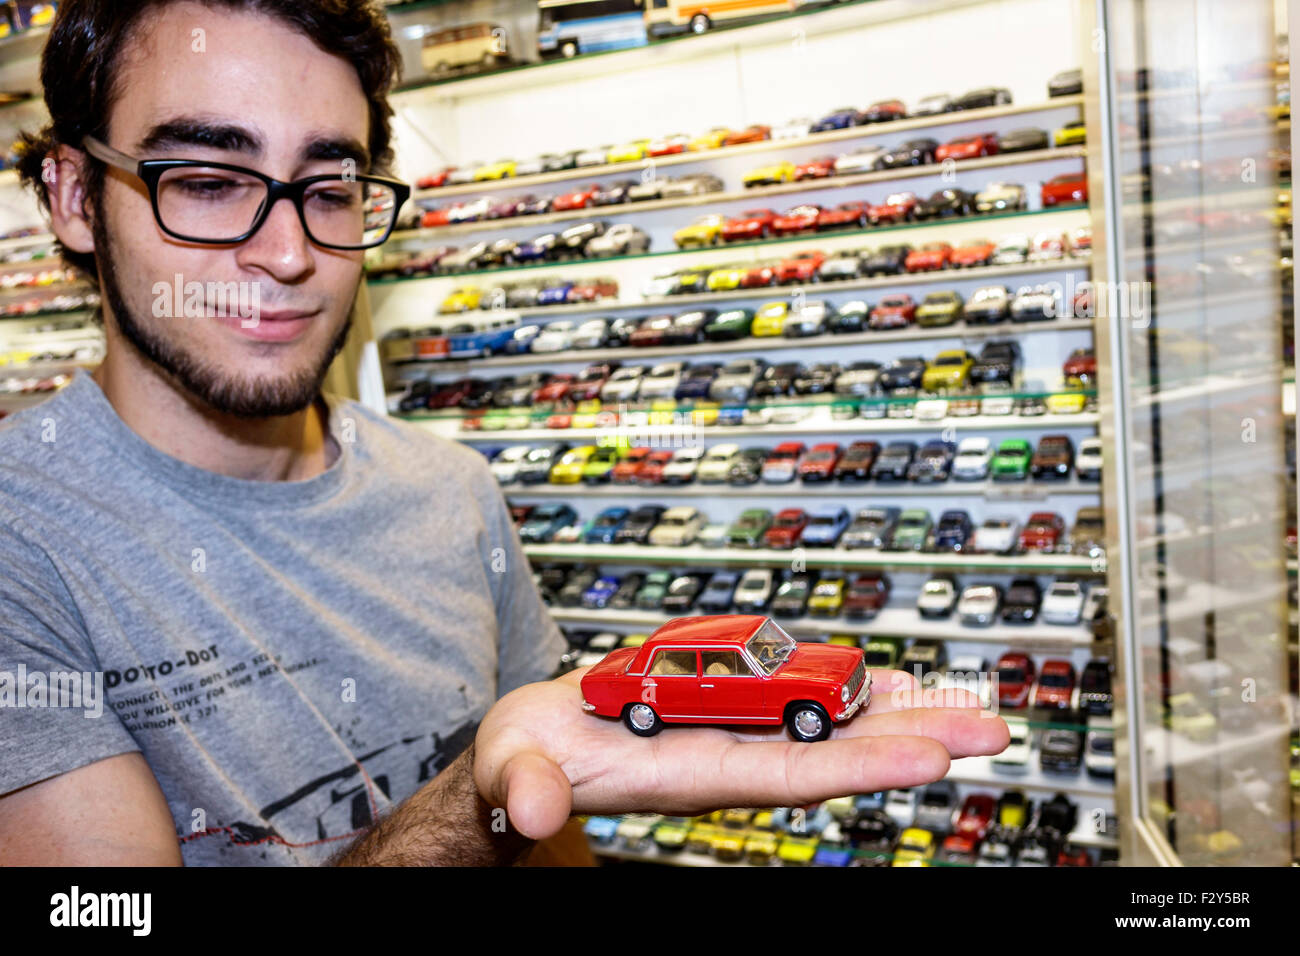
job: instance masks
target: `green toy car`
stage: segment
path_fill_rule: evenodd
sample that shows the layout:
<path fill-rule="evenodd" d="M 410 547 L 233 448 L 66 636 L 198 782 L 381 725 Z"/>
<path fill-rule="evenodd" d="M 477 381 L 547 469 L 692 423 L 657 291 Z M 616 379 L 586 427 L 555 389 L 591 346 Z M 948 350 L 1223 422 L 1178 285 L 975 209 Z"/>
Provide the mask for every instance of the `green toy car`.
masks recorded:
<path fill-rule="evenodd" d="M 645 582 L 637 595 L 636 602 L 638 608 L 644 610 L 660 610 L 669 585 L 673 579 L 672 573 L 667 571 L 654 571 L 647 575 Z"/>
<path fill-rule="evenodd" d="M 707 339 L 711 341 L 733 340 L 749 336 L 753 318 L 753 311 L 749 309 L 739 308 L 723 311 L 704 327 L 704 333 Z"/>
<path fill-rule="evenodd" d="M 905 550 L 920 551 L 924 549 L 928 540 L 932 523 L 929 511 L 925 509 L 907 509 L 900 515 L 892 542 L 892 550 Z"/>
<path fill-rule="evenodd" d="M 863 645 L 863 656 L 866 666 L 870 668 L 896 668 L 902 653 L 903 643 L 901 639 L 882 637 L 872 639 Z"/>
<path fill-rule="evenodd" d="M 990 466 L 990 476 L 994 481 L 1025 480 L 1028 475 L 1033 452 L 1028 441 L 1021 439 L 1006 439 L 999 446 Z"/>
<path fill-rule="evenodd" d="M 746 509 L 728 529 L 727 535 L 730 546 L 737 547 L 757 548 L 762 545 L 765 533 L 771 527 L 773 519 L 771 511 L 765 509 Z"/>

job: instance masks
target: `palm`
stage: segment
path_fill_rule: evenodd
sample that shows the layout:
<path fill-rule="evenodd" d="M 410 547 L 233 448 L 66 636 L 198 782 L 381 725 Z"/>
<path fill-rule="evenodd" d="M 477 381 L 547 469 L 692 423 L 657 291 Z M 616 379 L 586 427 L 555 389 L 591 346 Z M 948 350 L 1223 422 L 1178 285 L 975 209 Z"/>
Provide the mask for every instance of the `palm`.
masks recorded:
<path fill-rule="evenodd" d="M 637 737 L 618 720 L 597 718 L 581 710 L 580 670 L 550 682 L 527 685 L 504 697 L 486 716 L 476 740 L 475 779 L 485 798 L 507 808 L 514 827 L 537 839 L 557 831 L 571 813 L 652 811 L 686 816 L 730 806 L 802 806 L 835 796 L 919 785 L 941 778 L 954 757 L 1001 752 L 1010 740 L 1005 722 L 979 710 L 975 695 L 958 691 L 941 707 L 911 707 L 916 680 L 900 672 L 877 670 L 873 674 L 873 699 L 867 712 L 836 728 L 830 740 L 811 744 L 791 741 L 781 728 L 725 729 L 714 727 L 672 727 L 652 738 Z"/>

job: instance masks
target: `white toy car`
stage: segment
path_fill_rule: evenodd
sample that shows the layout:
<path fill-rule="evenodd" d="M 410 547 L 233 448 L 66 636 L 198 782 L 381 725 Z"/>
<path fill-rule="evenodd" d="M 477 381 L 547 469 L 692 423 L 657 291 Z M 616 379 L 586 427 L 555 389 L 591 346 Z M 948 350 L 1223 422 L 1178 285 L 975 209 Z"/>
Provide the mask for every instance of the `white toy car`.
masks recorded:
<path fill-rule="evenodd" d="M 709 398 L 721 402 L 733 402 L 744 401 L 749 395 L 758 378 L 762 373 L 765 364 L 760 359 L 742 359 L 730 362 L 721 369 L 715 377 L 710 387 Z"/>
<path fill-rule="evenodd" d="M 1043 599 L 1040 610 L 1040 617 L 1047 623 L 1062 625 L 1074 625 L 1080 622 L 1085 596 L 1082 586 L 1076 581 L 1059 581 L 1053 584 Z"/>
<path fill-rule="evenodd" d="M 634 400 L 637 396 L 645 370 L 639 366 L 624 366 L 615 371 L 601 389 L 601 399 L 604 403 Z"/>
<path fill-rule="evenodd" d="M 926 582 L 917 598 L 917 611 L 924 618 L 937 618 L 949 616 L 957 600 L 957 591 L 954 582 L 946 578 L 935 578 Z"/>
<path fill-rule="evenodd" d="M 1015 547 L 1018 541 L 1020 525 L 1016 519 L 1005 517 L 993 517 L 985 520 L 975 532 L 973 538 L 973 550 L 977 553 L 1002 554 L 1010 553 Z"/>
<path fill-rule="evenodd" d="M 574 349 L 591 349 L 600 348 L 604 343 L 608 328 L 608 320 L 601 318 L 582 321 L 577 327 L 572 337 L 571 344 Z"/>
<path fill-rule="evenodd" d="M 490 469 L 500 485 L 509 484 L 517 480 L 519 467 L 531 449 L 530 445 L 515 445 L 503 449 L 490 464 Z"/>
<path fill-rule="evenodd" d="M 994 452 L 992 442 L 987 437 L 969 437 L 963 439 L 959 444 L 951 466 L 950 474 L 954 480 L 980 480 L 987 477 Z"/>
<path fill-rule="evenodd" d="M 1113 779 L 1115 774 L 1114 737 L 1114 727 L 1112 718 L 1094 715 L 1089 717 L 1087 728 L 1084 752 L 1085 769 L 1089 776 L 1105 779 Z"/>
<path fill-rule="evenodd" d="M 1102 443 L 1100 438 L 1094 436 L 1081 441 L 1075 457 L 1075 470 L 1079 480 L 1100 480 L 1102 469 Z"/>
<path fill-rule="evenodd" d="M 989 626 L 996 622 L 1001 603 L 1001 593 L 997 587 L 989 584 L 977 584 L 965 587 L 957 606 L 958 614 L 964 624 L 975 626 Z"/>
<path fill-rule="evenodd" d="M 1024 234 L 1013 234 L 1002 237 L 997 244 L 991 260 L 992 264 L 997 265 L 1018 264 L 1026 261 L 1030 251 L 1030 241 L 1028 236 Z"/>
<path fill-rule="evenodd" d="M 673 398 L 680 381 L 682 372 L 685 367 L 685 362 L 674 362 L 662 363 L 654 367 L 642 377 L 639 394 L 641 399 L 666 398 Z"/>
<path fill-rule="evenodd" d="M 978 193 L 975 198 L 975 208 L 978 213 L 987 213 L 1001 211 L 1024 210 L 1027 206 L 1024 186 L 1017 184 L 999 182 L 990 184 Z"/>
<path fill-rule="evenodd" d="M 662 470 L 662 480 L 664 484 L 685 484 L 694 480 L 698 466 L 705 453 L 703 448 L 699 446 L 678 449 L 671 460 Z"/>
<path fill-rule="evenodd" d="M 919 794 L 915 788 L 890 790 L 887 794 L 883 811 L 902 829 L 911 827 L 915 819 Z"/>
<path fill-rule="evenodd" d="M 782 125 L 773 128 L 771 134 L 772 140 L 798 139 L 808 136 L 814 121 L 806 116 L 792 120 Z"/>
<path fill-rule="evenodd" d="M 648 539 L 649 545 L 677 547 L 689 545 L 696 540 L 705 523 L 705 518 L 698 509 L 687 506 L 679 506 L 668 509 L 662 516 L 659 523 L 651 530 Z"/>
<path fill-rule="evenodd" d="M 994 756 L 991 761 L 993 769 L 998 772 L 1017 774 L 1024 774 L 1028 772 L 1032 758 L 1033 744 L 1032 730 L 1024 717 L 1004 716 L 1009 731 L 1010 741 L 1007 747 L 1001 753 Z"/>
<path fill-rule="evenodd" d="M 729 476 L 729 472 L 735 456 L 740 451 L 740 446 L 736 444 L 724 444 L 710 448 L 701 461 L 696 473 L 697 480 L 702 483 L 717 483 L 726 482 Z"/>
<path fill-rule="evenodd" d="M 532 353 L 548 353 L 562 351 L 571 347 L 573 338 L 576 332 L 577 326 L 575 322 L 565 320 L 550 323 L 544 326 L 532 342 L 531 349 Z"/>
<path fill-rule="evenodd" d="M 871 171 L 875 169 L 877 162 L 886 152 L 885 148 L 877 146 L 869 146 L 854 152 L 840 156 L 835 162 L 835 172 L 839 175 L 843 175 Z"/>
<path fill-rule="evenodd" d="M 741 579 L 733 594 L 733 603 L 738 612 L 759 613 L 766 607 L 773 593 L 773 570 L 764 568 L 748 570 Z"/>

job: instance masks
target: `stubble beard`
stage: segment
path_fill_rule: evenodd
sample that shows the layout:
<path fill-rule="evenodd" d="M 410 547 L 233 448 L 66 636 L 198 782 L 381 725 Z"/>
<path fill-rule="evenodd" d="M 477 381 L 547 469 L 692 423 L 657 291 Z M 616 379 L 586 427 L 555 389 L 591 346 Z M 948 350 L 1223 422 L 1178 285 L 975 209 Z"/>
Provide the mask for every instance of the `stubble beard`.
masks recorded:
<path fill-rule="evenodd" d="M 123 336 L 140 355 L 150 362 L 175 384 L 215 411 L 243 419 L 257 420 L 290 415 L 303 410 L 315 400 L 331 364 L 344 346 L 352 325 L 351 311 L 330 346 L 314 364 L 272 380 L 249 381 L 231 376 L 219 367 L 185 349 L 178 339 L 169 339 L 138 320 L 124 298 L 115 268 L 114 246 L 108 234 L 103 208 L 96 208 L 92 224 L 97 269 L 103 285 L 104 298 Z"/>

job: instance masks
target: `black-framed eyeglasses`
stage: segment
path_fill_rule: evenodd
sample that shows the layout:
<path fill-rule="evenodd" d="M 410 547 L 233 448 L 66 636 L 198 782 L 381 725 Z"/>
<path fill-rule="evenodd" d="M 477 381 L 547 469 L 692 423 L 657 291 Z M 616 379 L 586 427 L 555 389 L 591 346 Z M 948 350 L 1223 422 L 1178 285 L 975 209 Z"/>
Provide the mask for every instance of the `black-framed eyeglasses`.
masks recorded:
<path fill-rule="evenodd" d="M 155 217 L 161 229 L 172 238 L 203 244 L 235 244 L 248 240 L 259 230 L 280 198 L 292 200 L 307 236 L 320 247 L 343 250 L 364 250 L 383 244 L 395 228 L 399 210 L 410 196 L 410 185 L 395 179 L 365 175 L 317 175 L 286 183 L 245 167 L 201 160 L 169 159 L 138 160 L 90 136 L 83 138 L 83 148 L 101 161 L 138 177 L 148 188 Z"/>

